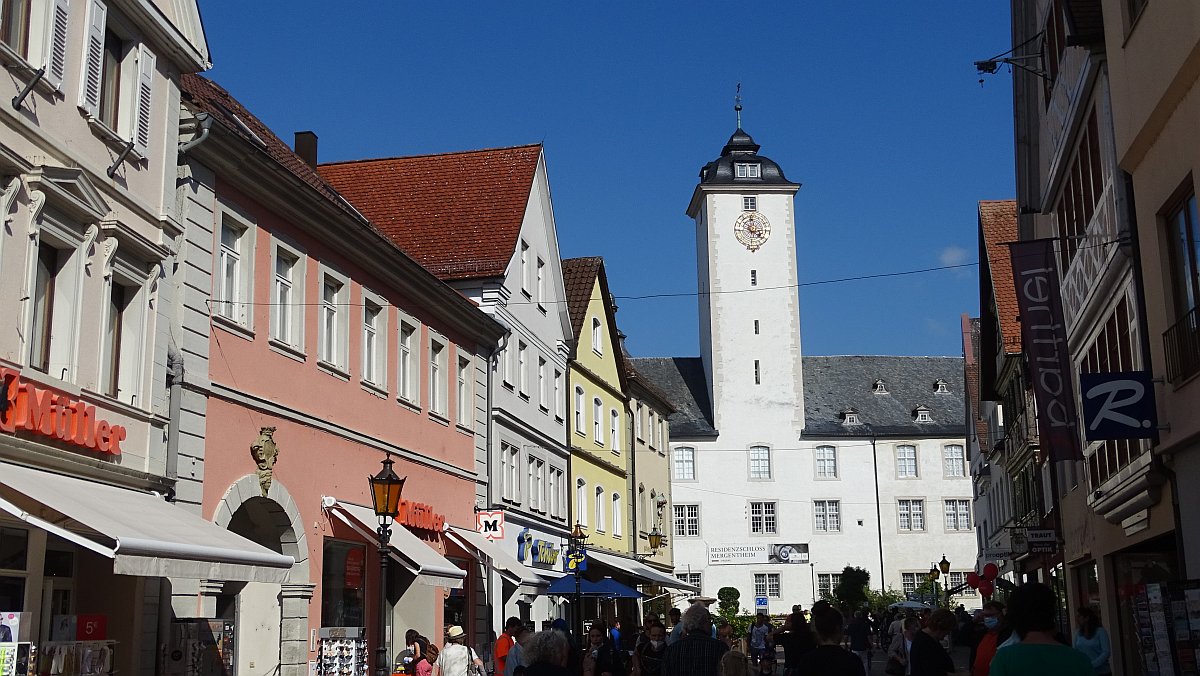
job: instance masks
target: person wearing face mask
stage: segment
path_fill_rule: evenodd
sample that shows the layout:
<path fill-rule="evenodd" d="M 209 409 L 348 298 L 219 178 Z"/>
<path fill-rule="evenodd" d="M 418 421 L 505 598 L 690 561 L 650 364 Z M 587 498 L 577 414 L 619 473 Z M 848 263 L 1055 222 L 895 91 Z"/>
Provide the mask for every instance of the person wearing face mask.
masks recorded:
<path fill-rule="evenodd" d="M 991 662 L 999 645 L 1003 620 L 1004 605 L 997 601 L 990 601 L 983 606 L 983 625 L 986 631 L 976 647 L 975 656 L 971 666 L 971 676 L 988 676 Z"/>
<path fill-rule="evenodd" d="M 647 633 L 648 639 L 636 648 L 633 655 L 633 676 L 661 676 L 663 660 L 667 648 L 665 640 L 666 635 L 665 627 L 656 621 L 649 625 Z"/>

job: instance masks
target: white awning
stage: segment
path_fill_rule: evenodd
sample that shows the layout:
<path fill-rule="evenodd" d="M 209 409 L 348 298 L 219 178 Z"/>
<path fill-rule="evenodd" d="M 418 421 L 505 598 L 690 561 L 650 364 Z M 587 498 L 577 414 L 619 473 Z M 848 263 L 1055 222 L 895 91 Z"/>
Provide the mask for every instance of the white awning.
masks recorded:
<path fill-rule="evenodd" d="M 0 509 L 28 523 L 113 560 L 113 573 L 126 575 L 278 583 L 284 582 L 294 561 L 292 557 L 274 552 L 166 501 L 155 495 L 3 462 L 0 462 Z"/>
<path fill-rule="evenodd" d="M 608 567 L 625 572 L 642 580 L 639 584 L 653 584 L 698 593 L 700 588 L 650 568 L 632 559 L 589 549 L 587 553 L 588 558 Z"/>
<path fill-rule="evenodd" d="M 536 595 L 542 592 L 549 583 L 538 575 L 538 571 L 521 563 L 500 544 L 489 540 L 475 531 L 452 526 L 447 532 L 448 536 L 466 549 L 475 551 L 483 558 L 489 559 L 492 565 L 500 574 L 518 587 L 518 593 L 529 595 Z"/>
<path fill-rule="evenodd" d="M 457 589 L 462 587 L 467 573 L 448 560 L 419 538 L 414 535 L 403 525 L 395 524 L 392 528 L 390 543 L 392 558 L 416 576 L 417 582 L 427 585 Z M 334 498 L 323 498 L 323 503 L 332 514 L 358 532 L 369 541 L 377 541 L 377 518 L 372 508 L 340 501 Z"/>

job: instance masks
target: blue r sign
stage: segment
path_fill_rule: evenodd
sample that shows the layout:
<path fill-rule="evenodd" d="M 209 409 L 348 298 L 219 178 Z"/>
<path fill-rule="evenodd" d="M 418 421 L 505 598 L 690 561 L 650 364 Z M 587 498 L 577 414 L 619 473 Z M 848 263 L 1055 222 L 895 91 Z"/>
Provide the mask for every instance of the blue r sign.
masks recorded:
<path fill-rule="evenodd" d="M 1129 372 L 1080 374 L 1080 389 L 1082 397 L 1085 437 L 1089 441 L 1124 439 L 1150 439 L 1157 433 L 1157 416 L 1153 384 L 1148 371 Z"/>

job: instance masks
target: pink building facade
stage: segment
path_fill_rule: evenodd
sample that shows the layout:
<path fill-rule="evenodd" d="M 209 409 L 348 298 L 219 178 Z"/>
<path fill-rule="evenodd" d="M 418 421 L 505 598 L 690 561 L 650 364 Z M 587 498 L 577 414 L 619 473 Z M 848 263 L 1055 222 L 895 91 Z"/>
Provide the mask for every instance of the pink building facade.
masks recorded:
<path fill-rule="evenodd" d="M 322 674 L 322 638 L 362 636 L 374 650 L 380 593 L 379 553 L 367 479 L 389 453 L 405 482 L 403 515 L 392 528 L 390 575 L 385 590 L 391 655 L 402 650 L 405 630 L 414 629 L 440 644 L 447 625 L 475 626 L 482 583 L 473 557 L 443 534 L 451 525 L 474 530 L 474 509 L 486 493 L 487 365 L 505 330 L 399 250 L 334 191 L 303 160 L 224 90 L 202 77 L 183 80 L 184 127 L 189 134 L 179 187 L 188 229 L 183 327 L 190 396 L 183 401 L 194 427 L 181 432 L 203 438 L 203 514 L 207 519 L 296 561 L 284 584 L 201 582 L 196 598 L 196 615 L 224 620 L 235 627 L 237 673 L 303 676 L 314 661 Z M 372 655 L 353 672 L 372 669 Z M 297 134 L 298 145 L 312 137 Z"/>

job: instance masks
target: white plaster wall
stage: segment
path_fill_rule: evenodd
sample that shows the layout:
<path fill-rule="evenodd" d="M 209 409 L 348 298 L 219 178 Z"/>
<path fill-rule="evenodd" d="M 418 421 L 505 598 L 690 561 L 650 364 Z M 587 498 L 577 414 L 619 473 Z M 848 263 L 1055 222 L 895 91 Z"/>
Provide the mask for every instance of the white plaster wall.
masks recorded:
<path fill-rule="evenodd" d="M 774 445 L 772 481 L 749 480 L 748 435 L 738 437 L 722 433 L 718 441 L 702 443 L 673 442 L 671 447 L 690 446 L 697 448 L 697 481 L 672 481 L 674 504 L 700 504 L 701 530 L 699 538 L 673 537 L 676 572 L 702 571 L 703 594 L 714 596 L 722 586 L 736 586 L 742 593 L 744 607 L 753 608 L 753 573 L 781 573 L 781 600 L 772 599 L 772 612 L 788 610 L 795 603 L 810 604 L 813 599 L 812 584 L 813 574 L 840 572 L 847 564 L 871 571 L 873 589 L 883 585 L 902 589 L 901 572 L 924 572 L 945 554 L 955 570 L 975 570 L 975 531 L 946 532 L 942 500 L 949 498 L 971 499 L 970 478 L 943 479 L 940 450 L 944 443 L 963 443 L 962 439 L 915 439 L 902 442 L 918 445 L 919 476 L 916 480 L 895 478 L 894 447 L 897 442 L 877 442 L 878 470 L 876 474 L 870 439 L 790 442 Z M 708 566 L 707 546 L 754 543 L 809 545 L 811 566 L 786 564 Z M 750 535 L 749 505 L 750 501 L 776 501 L 778 533 L 774 535 Z M 900 532 L 896 502 L 899 497 L 925 499 L 925 531 Z M 840 500 L 841 532 L 815 532 L 812 501 L 818 499 Z M 838 448 L 839 479 L 815 479 L 814 447 L 827 444 Z M 885 569 L 880 573 L 880 518 Z M 879 500 L 877 508 L 874 475 L 879 477 Z"/>
<path fill-rule="evenodd" d="M 781 438 L 797 438 L 792 432 L 803 428 L 803 405 L 800 335 L 792 188 L 784 192 L 745 191 L 711 193 L 706 196 L 705 209 L 699 213 L 698 234 L 707 240 L 707 257 L 697 262 L 707 271 L 707 280 L 701 279 L 701 292 L 712 291 L 708 298 L 711 347 L 713 401 L 716 428 L 724 433 L 744 424 L 765 435 L 782 434 Z M 742 197 L 756 195 L 758 210 L 771 224 L 770 238 L 758 249 L 752 252 L 735 239 L 734 223 L 742 213 Z M 760 385 L 754 383 L 754 360 L 760 362 Z M 755 336 L 752 322 L 760 320 L 760 333 Z M 751 286 L 751 271 L 756 271 L 757 285 Z"/>

